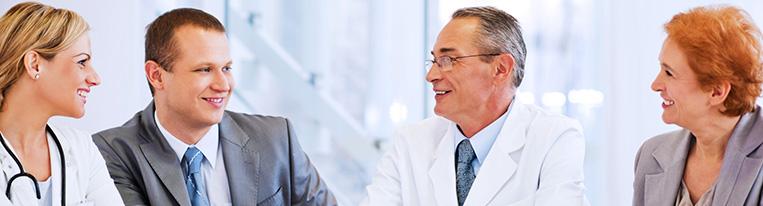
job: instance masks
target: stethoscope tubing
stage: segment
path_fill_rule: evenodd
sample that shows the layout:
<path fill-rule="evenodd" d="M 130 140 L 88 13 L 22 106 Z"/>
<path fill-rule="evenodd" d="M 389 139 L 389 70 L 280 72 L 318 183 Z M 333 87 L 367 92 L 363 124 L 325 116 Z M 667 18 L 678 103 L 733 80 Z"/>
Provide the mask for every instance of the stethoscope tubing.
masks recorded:
<path fill-rule="evenodd" d="M 14 180 L 20 177 L 26 177 L 32 180 L 34 185 L 37 199 L 41 199 L 41 196 L 38 183 L 36 178 L 24 170 L 23 166 L 16 155 L 11 151 L 9 147 L 4 140 L 4 137 L 0 133 L 0 142 L 9 155 L 10 155 L 17 165 L 19 167 L 20 173 L 12 176 L 8 181 L 6 188 L 6 196 L 10 201 L 10 191 L 12 184 Z M 59 153 L 61 166 L 61 188 L 62 186 L 61 195 L 61 205 L 65 205 L 65 193 L 66 189 L 65 185 L 66 181 L 66 176 L 64 151 L 58 138 L 49 125 L 46 125 L 46 130 L 51 136 L 55 143 Z"/>

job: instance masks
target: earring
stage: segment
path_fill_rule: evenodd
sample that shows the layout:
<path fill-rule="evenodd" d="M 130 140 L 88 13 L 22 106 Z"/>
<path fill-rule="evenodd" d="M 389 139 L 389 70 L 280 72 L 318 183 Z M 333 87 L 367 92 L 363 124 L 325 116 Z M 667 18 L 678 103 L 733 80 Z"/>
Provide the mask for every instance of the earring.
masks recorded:
<path fill-rule="evenodd" d="M 35 74 L 33 79 L 37 80 L 37 78 L 38 80 L 40 76 L 39 72 Z"/>

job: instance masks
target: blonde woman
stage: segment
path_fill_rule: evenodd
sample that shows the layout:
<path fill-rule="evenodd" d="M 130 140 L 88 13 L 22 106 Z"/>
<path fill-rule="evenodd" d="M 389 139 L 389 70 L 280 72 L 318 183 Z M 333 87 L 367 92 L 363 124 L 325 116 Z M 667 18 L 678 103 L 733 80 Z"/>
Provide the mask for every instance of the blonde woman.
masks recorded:
<path fill-rule="evenodd" d="M 122 203 L 113 181 L 109 176 L 102 157 L 88 135 L 71 129 L 50 126 L 46 123 L 53 115 L 79 118 L 84 115 L 84 106 L 91 87 L 99 84 L 100 80 L 91 64 L 90 40 L 87 32 L 89 27 L 82 17 L 72 11 L 60 9 L 37 3 L 20 3 L 11 8 L 0 19 L 0 141 L 2 148 L 0 152 L 0 205 L 117 205 Z"/>

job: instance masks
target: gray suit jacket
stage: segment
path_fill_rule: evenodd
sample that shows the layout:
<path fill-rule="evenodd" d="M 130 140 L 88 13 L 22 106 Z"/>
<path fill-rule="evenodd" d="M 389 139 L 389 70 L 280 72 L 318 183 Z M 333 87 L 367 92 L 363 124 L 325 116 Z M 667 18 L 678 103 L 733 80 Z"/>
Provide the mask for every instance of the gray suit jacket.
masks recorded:
<path fill-rule="evenodd" d="M 219 126 L 219 136 L 233 205 L 336 205 L 336 201 L 299 145 L 289 122 L 285 118 L 243 114 L 226 111 Z M 180 161 L 159 130 L 154 121 L 154 106 L 152 102 L 146 109 L 138 113 L 122 126 L 102 131 L 93 135 L 93 140 L 103 155 L 110 173 L 126 205 L 174 205 L 191 206 L 183 178 Z"/>
<path fill-rule="evenodd" d="M 760 107 L 756 107 L 754 112 L 743 115 L 734 130 L 727 145 L 720 173 L 717 182 L 714 199 L 711 205 L 761 205 L 761 189 L 763 185 L 763 174 L 761 168 L 763 164 L 763 149 L 760 148 L 763 143 L 763 114 Z M 694 138 L 686 129 L 660 135 L 647 140 L 640 148 L 635 163 L 635 172 L 633 206 L 674 206 L 675 202 L 682 179 L 688 152 Z"/>

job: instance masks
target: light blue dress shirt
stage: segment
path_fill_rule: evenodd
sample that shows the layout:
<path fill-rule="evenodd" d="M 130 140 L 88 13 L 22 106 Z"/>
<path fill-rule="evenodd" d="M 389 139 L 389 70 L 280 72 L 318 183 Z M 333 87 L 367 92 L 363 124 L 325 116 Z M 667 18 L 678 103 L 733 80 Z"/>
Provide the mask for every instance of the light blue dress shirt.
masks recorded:
<path fill-rule="evenodd" d="M 467 138 L 461 131 L 455 123 L 450 125 L 452 130 L 460 132 L 455 132 L 453 145 L 454 151 L 460 142 L 464 139 L 469 139 L 477 157 L 471 164 L 471 165 L 477 175 L 482 164 L 485 160 L 497 137 L 501 131 L 505 121 L 513 106 L 515 99 L 514 99 L 505 113 L 489 125 L 478 132 L 473 136 L 471 138 Z"/>
<path fill-rule="evenodd" d="M 183 156 L 188 148 L 192 146 L 198 148 L 205 157 L 202 161 L 202 173 L 206 187 L 207 196 L 211 205 L 231 205 L 230 188 L 229 189 L 228 179 L 222 152 L 222 148 L 220 144 L 219 129 L 218 124 L 214 124 L 200 140 L 194 145 L 188 145 L 178 139 L 164 128 L 155 112 L 154 114 L 155 122 L 157 126 L 167 142 L 177 155 L 178 160 L 182 160 Z"/>

